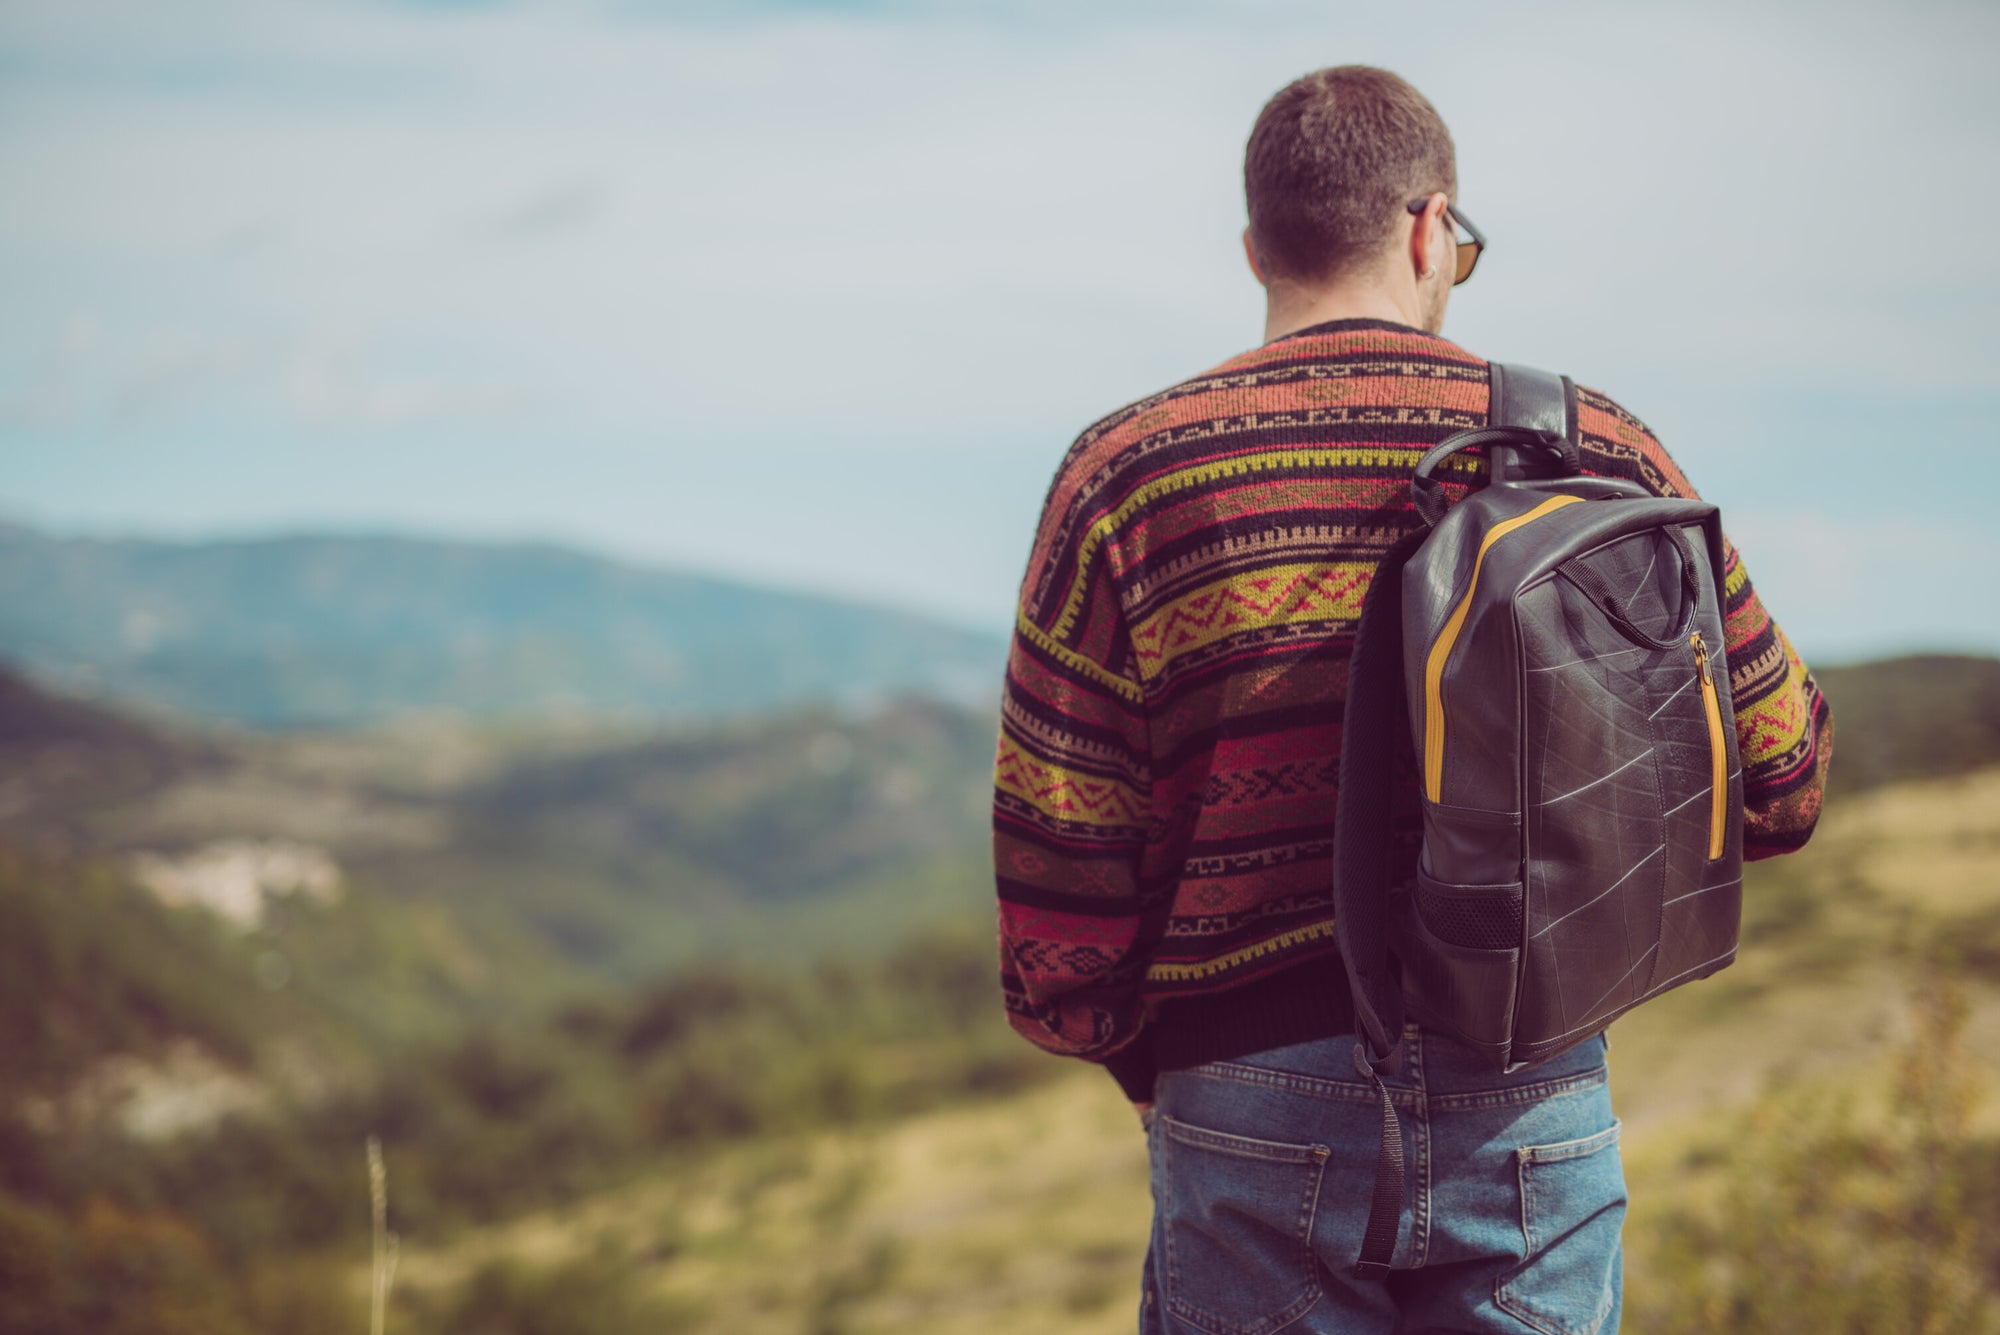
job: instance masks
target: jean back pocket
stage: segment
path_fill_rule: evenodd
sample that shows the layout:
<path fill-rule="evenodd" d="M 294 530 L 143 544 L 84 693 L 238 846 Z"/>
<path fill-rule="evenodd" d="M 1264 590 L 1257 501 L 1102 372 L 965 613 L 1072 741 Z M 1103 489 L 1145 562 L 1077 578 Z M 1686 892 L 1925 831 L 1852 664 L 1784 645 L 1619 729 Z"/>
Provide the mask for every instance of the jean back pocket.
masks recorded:
<path fill-rule="evenodd" d="M 1524 1263 L 1497 1286 L 1497 1305 L 1546 1335 L 1596 1335 L 1618 1302 L 1621 1279 L 1621 1233 L 1628 1197 L 1618 1147 L 1621 1124 L 1615 1120 L 1610 1127 L 1593 1135 L 1555 1144 L 1522 1147 L 1518 1152 L 1522 1228 L 1526 1250 Z"/>
<path fill-rule="evenodd" d="M 1176 1317 L 1208 1335 L 1267 1335 L 1300 1318 L 1321 1296 L 1310 1241 L 1328 1149 L 1251 1139 L 1202 1128 L 1161 1115 L 1158 1124 L 1166 1198 L 1159 1203 L 1164 1220 L 1166 1305 Z"/>

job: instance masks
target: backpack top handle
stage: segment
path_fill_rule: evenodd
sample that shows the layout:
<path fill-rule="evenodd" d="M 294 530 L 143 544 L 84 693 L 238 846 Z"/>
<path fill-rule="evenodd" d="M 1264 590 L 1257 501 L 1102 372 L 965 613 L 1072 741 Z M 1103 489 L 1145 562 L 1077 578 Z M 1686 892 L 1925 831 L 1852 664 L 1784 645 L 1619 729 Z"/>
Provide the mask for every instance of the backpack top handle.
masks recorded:
<path fill-rule="evenodd" d="M 1701 590 L 1695 554 L 1687 537 L 1678 525 L 1667 525 L 1658 530 L 1678 557 L 1680 601 L 1675 616 L 1675 628 L 1656 638 L 1639 626 L 1629 601 L 1618 596 L 1611 587 L 1581 559 L 1573 558 L 1557 566 L 1557 573 L 1568 580 L 1601 610 L 1624 638 L 1640 647 L 1662 652 L 1685 645 L 1694 628 Z"/>

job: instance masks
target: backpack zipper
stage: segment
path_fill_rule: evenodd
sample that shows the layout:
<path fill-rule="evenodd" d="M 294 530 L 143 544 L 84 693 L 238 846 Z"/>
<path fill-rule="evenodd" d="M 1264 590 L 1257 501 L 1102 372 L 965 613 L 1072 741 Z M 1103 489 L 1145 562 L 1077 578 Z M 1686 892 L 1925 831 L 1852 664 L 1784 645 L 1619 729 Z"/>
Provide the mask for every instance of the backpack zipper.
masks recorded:
<path fill-rule="evenodd" d="M 1498 524 L 1486 533 L 1478 550 L 1468 585 L 1443 627 L 1427 658 L 1425 674 L 1425 750 L 1424 761 L 1425 791 L 1430 802 L 1440 802 L 1444 743 L 1444 724 L 1441 688 L 1443 672 L 1469 610 L 1485 555 L 1498 539 L 1564 506 L 1580 502 L 1584 498 L 1573 495 L 1559 495 L 1550 498 L 1530 511 Z"/>
<path fill-rule="evenodd" d="M 1708 728 L 1711 758 L 1712 793 L 1708 858 L 1713 861 L 1723 855 L 1725 830 L 1725 806 L 1727 794 L 1726 748 L 1720 709 L 1707 648 L 1698 630 L 1689 637 L 1695 655 L 1697 671 Z"/>

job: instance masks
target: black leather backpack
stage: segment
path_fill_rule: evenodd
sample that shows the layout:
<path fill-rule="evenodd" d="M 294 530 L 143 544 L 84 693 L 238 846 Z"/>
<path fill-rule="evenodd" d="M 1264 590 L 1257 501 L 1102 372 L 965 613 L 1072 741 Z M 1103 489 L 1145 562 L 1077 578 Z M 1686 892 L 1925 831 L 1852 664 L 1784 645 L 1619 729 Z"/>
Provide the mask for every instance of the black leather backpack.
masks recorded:
<path fill-rule="evenodd" d="M 1358 1274 L 1381 1279 L 1393 1248 L 1403 1193 L 1401 1132 L 1380 1074 L 1395 1067 L 1405 1012 L 1478 1048 L 1502 1071 L 1534 1065 L 1596 1034 L 1633 1005 L 1728 965 L 1736 951 L 1741 895 L 1741 786 L 1724 650 L 1721 530 L 1716 508 L 1702 501 L 1657 498 L 1632 482 L 1579 475 L 1574 384 L 1533 368 L 1493 364 L 1491 425 L 1451 435 L 1417 464 L 1412 493 L 1423 524 L 1390 549 L 1367 592 L 1350 663 L 1336 820 L 1336 922 L 1362 1037 L 1354 1059 L 1381 1094 L 1385 1128 L 1375 1196 Z M 1406 726 L 1422 778 L 1423 844 L 1415 884 L 1392 886 L 1390 797 L 1397 733 Z M 1447 508 L 1438 470 L 1455 453 L 1482 445 L 1489 456 L 1489 483 Z"/>

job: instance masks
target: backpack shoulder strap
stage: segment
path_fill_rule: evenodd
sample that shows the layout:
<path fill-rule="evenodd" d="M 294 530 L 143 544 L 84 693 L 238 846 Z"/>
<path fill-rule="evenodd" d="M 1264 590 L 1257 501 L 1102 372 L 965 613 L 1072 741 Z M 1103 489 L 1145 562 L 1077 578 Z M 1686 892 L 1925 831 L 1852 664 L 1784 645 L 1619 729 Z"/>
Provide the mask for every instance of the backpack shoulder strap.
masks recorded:
<path fill-rule="evenodd" d="M 1400 972 L 1390 952 L 1390 879 L 1392 870 L 1391 797 L 1397 736 L 1408 727 L 1403 669 L 1402 592 L 1404 566 L 1431 530 L 1426 523 L 1406 532 L 1381 560 L 1367 589 L 1350 658 L 1342 734 L 1335 818 L 1334 914 L 1336 934 L 1353 1002 L 1358 1040 L 1352 1057 L 1357 1072 L 1374 1084 L 1383 1119 L 1374 1190 L 1355 1277 L 1379 1282 L 1387 1277 L 1404 1203 L 1405 1169 L 1400 1123 L 1382 1076 L 1399 1068 L 1404 1014 Z"/>
<path fill-rule="evenodd" d="M 1489 364 L 1491 385 L 1488 425 L 1532 431 L 1568 443 L 1563 462 L 1568 472 L 1575 472 L 1576 451 L 1580 443 L 1575 385 L 1570 378 L 1527 366 L 1494 362 Z M 1550 463 L 1538 454 L 1531 465 L 1518 449 L 1504 445 L 1489 445 L 1492 478 L 1509 481 L 1545 475 Z"/>

